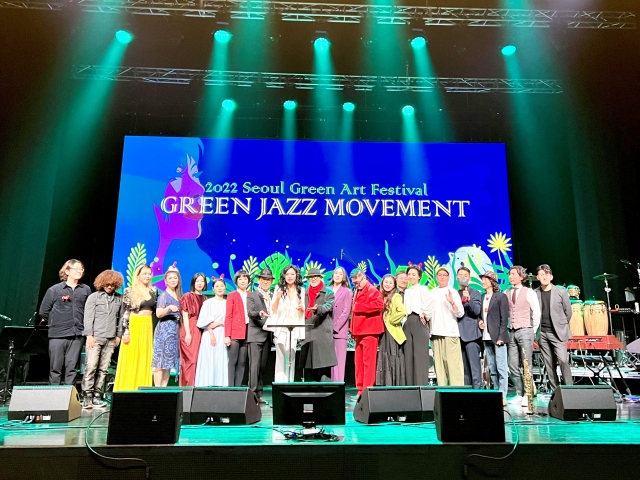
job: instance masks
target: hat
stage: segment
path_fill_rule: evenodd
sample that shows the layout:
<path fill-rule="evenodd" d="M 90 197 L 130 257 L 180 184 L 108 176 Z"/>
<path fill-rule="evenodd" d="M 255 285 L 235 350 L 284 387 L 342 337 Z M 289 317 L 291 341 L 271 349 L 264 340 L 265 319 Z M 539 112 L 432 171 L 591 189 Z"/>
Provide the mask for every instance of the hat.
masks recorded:
<path fill-rule="evenodd" d="M 443 271 L 447 273 L 447 275 L 450 275 L 449 271 L 446 267 L 442 266 L 441 266 L 437 269 L 436 274 L 437 274 L 441 271 Z"/>
<path fill-rule="evenodd" d="M 480 275 L 480 278 L 486 277 L 493 280 L 497 282 L 497 276 L 495 272 L 490 270 Z"/>
<path fill-rule="evenodd" d="M 267 267 L 266 267 L 258 274 L 258 278 L 263 278 L 272 279 L 276 278 L 272 275 L 272 270 Z"/>
<path fill-rule="evenodd" d="M 322 272 L 317 268 L 312 268 L 307 272 L 306 276 L 307 278 L 317 276 L 322 277 L 324 276 Z"/>

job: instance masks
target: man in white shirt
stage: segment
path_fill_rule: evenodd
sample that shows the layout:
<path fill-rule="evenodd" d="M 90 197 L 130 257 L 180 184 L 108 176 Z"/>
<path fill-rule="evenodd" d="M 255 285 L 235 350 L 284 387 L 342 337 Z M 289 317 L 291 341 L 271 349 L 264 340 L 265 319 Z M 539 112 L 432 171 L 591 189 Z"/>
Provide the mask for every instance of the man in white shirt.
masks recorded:
<path fill-rule="evenodd" d="M 509 301 L 510 319 L 508 330 L 509 334 L 508 354 L 509 358 L 509 369 L 516 391 L 516 396 L 508 402 L 512 404 L 520 404 L 528 407 L 528 398 L 524 395 L 525 391 L 521 366 L 522 362 L 523 348 L 530 367 L 532 369 L 532 358 L 534 338 L 540 324 L 541 313 L 538 299 L 536 294 L 531 288 L 525 287 L 522 282 L 527 278 L 526 268 L 520 266 L 513 266 L 509 271 L 509 278 L 512 288 L 505 292 Z"/>
<path fill-rule="evenodd" d="M 434 365 L 438 386 L 444 386 L 448 385 L 459 386 L 464 386 L 464 365 L 462 359 L 458 321 L 464 314 L 464 310 L 459 293 L 448 285 L 450 274 L 446 268 L 440 267 L 436 273 L 438 287 L 432 291 L 435 300 L 434 313 L 432 319 L 432 342 L 434 353 Z"/>

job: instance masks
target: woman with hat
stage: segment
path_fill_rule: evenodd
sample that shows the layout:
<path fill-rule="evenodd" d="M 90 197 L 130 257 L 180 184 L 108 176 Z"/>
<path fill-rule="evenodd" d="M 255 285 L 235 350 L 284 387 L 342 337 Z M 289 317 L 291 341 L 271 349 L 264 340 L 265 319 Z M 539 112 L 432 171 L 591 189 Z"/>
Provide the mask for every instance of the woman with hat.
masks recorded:
<path fill-rule="evenodd" d="M 495 272 L 488 271 L 480 276 L 482 285 L 486 292 L 483 296 L 482 303 L 481 319 L 479 321 L 479 326 L 483 331 L 483 340 L 485 348 L 485 354 L 489 369 L 493 388 L 500 390 L 503 396 L 503 402 L 505 406 L 508 388 L 508 361 L 507 344 L 509 340 L 507 329 L 509 317 L 509 308 L 508 297 L 500 291 Z"/>
<path fill-rule="evenodd" d="M 271 346 L 271 334 L 263 329 L 265 322 L 271 315 L 271 305 L 270 288 L 274 279 L 270 268 L 264 268 L 258 275 L 258 289 L 247 296 L 247 304 L 249 320 L 247 334 L 249 373 L 248 384 L 250 389 L 254 391 L 260 403 L 267 403 L 262 397 L 263 389 L 263 378 Z"/>
<path fill-rule="evenodd" d="M 305 337 L 301 351 L 300 359 L 305 375 L 305 381 L 331 381 L 331 367 L 335 366 L 337 362 L 333 338 L 333 315 L 334 293 L 324 285 L 322 272 L 316 268 L 311 268 L 307 274 L 309 285 L 306 291 L 305 303 L 307 307 L 305 311 Z"/>

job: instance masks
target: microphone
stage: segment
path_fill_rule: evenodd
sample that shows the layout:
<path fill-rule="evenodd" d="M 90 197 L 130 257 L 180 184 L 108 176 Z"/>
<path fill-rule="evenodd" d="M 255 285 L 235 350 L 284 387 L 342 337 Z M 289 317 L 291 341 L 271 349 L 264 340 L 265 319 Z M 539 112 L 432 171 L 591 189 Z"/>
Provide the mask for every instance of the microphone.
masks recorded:
<path fill-rule="evenodd" d="M 12 319 L 6 316 L 0 314 L 0 319 L 4 320 L 5 321 L 12 321 Z"/>
<path fill-rule="evenodd" d="M 343 257 L 344 251 L 342 248 L 340 254 L 340 258 L 342 261 Z"/>

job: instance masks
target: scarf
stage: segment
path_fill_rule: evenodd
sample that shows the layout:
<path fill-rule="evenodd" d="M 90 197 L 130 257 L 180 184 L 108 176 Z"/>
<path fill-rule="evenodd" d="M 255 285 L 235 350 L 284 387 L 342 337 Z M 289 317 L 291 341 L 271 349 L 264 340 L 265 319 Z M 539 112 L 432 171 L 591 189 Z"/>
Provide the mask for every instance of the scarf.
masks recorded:
<path fill-rule="evenodd" d="M 309 307 L 313 306 L 319 292 L 324 286 L 322 281 L 315 287 L 309 286 L 307 291 L 309 299 Z M 308 309 L 305 312 L 305 318 L 309 320 L 314 312 Z"/>
<path fill-rule="evenodd" d="M 271 313 L 271 299 L 268 291 L 264 291 L 260 288 L 258 288 L 258 290 L 264 300 L 268 315 L 269 314 Z"/>

